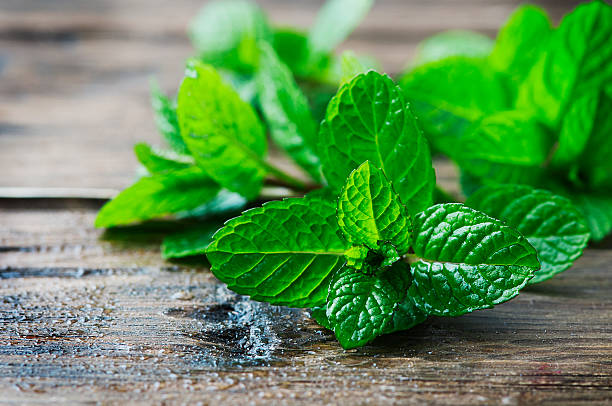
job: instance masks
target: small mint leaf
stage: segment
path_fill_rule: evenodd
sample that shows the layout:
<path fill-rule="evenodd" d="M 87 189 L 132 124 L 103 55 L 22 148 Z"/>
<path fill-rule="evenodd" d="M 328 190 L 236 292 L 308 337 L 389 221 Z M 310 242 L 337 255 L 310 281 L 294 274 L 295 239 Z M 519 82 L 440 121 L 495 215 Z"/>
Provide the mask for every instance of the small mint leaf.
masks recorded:
<path fill-rule="evenodd" d="M 176 109 L 176 103 L 171 101 L 161 90 L 156 82 L 152 80 L 151 85 L 151 101 L 154 112 L 156 125 L 159 132 L 174 151 L 179 154 L 189 154 L 188 148 L 182 138 L 180 132 Z"/>
<path fill-rule="evenodd" d="M 230 191 L 240 193 L 248 199 L 252 199 L 257 196 L 262 186 L 263 179 L 267 172 L 267 167 L 263 159 L 266 155 L 267 143 L 264 130 L 253 108 L 241 99 L 239 95 L 221 79 L 220 75 L 210 66 L 191 60 L 188 64 L 185 77 L 181 85 L 178 96 L 178 114 L 182 137 L 189 148 L 196 162 L 208 175 Z"/>
<path fill-rule="evenodd" d="M 139 179 L 135 184 L 124 190 L 115 198 L 103 206 L 99 212 L 95 222 L 95 227 L 109 227 L 129 224 L 161 217 L 194 209 L 215 198 L 220 189 L 219 185 L 197 167 L 193 167 L 169 173 L 156 174 Z"/>
<path fill-rule="evenodd" d="M 409 266 L 404 263 L 398 263 L 376 275 L 367 275 L 349 267 L 345 267 L 338 271 L 331 282 L 327 299 L 327 309 L 326 314 L 330 325 L 343 348 L 348 349 L 365 345 L 384 332 L 386 327 L 392 320 L 394 311 L 399 303 L 405 298 L 410 281 L 410 273 Z"/>
<path fill-rule="evenodd" d="M 387 245 L 385 251 L 395 257 L 406 253 L 410 247 L 411 229 L 410 219 L 400 199 L 382 171 L 366 161 L 350 174 L 338 198 L 338 223 L 346 238 L 355 245 L 365 245 L 382 253 L 382 244 L 390 243 L 395 247 L 392 255 Z"/>
<path fill-rule="evenodd" d="M 134 152 L 138 160 L 147 170 L 151 174 L 161 173 L 186 169 L 194 165 L 194 161 L 190 156 L 180 155 L 172 151 L 167 151 L 154 148 L 145 143 L 139 143 L 134 146 Z"/>
<path fill-rule="evenodd" d="M 295 81 L 291 72 L 284 63 L 280 61 L 273 48 L 268 43 L 262 43 L 261 50 L 260 68 L 257 75 L 259 102 L 264 116 L 269 127 L 271 138 L 299 165 L 316 181 L 320 181 L 321 177 L 319 157 L 314 153 L 315 140 L 317 127 L 312 117 L 307 100 Z"/>

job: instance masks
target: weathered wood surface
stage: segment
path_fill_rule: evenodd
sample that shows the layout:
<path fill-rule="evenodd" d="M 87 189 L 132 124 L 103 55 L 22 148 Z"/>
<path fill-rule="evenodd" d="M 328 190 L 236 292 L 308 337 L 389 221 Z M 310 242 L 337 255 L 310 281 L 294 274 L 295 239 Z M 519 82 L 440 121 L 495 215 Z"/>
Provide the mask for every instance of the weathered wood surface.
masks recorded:
<path fill-rule="evenodd" d="M 571 271 L 521 294 L 517 299 L 495 308 L 452 319 L 434 318 L 411 331 L 384 337 L 361 350 L 343 351 L 330 333 L 311 322 L 304 311 L 272 307 L 244 300 L 223 288 L 199 261 L 167 263 L 159 257 L 159 234 L 170 225 L 158 223 L 154 230 L 106 233 L 91 227 L 100 199 L 0 199 L 0 404 L 78 403 L 197 404 L 493 404 L 603 404 L 612 402 L 612 253 L 610 242 L 588 250 Z M 165 89 L 174 90 L 182 70 L 182 60 L 192 52 L 184 33 L 186 24 L 200 5 L 199 0 L 149 1 L 3 0 L 0 4 L 0 190 L 28 193 L 23 187 L 84 188 L 93 198 L 131 183 L 137 166 L 130 149 L 135 141 L 157 142 L 148 102 L 148 77 L 156 74 Z M 491 34 L 518 3 L 514 1 L 381 1 L 346 46 L 378 57 L 389 72 L 398 72 L 420 39 L 440 29 L 468 28 Z M 261 2 L 277 21 L 307 26 L 320 2 L 268 0 Z M 542 3 L 556 18 L 573 6 L 572 1 Z M 444 184 L 451 185 L 457 180 L 451 166 L 441 163 L 437 174 Z"/>

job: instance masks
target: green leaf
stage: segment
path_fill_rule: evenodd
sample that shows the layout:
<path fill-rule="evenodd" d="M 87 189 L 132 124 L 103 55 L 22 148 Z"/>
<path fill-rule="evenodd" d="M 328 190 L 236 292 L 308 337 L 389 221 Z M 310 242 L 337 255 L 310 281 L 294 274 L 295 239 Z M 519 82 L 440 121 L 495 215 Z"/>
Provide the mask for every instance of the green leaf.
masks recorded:
<path fill-rule="evenodd" d="M 259 55 L 258 43 L 262 41 L 272 41 L 272 34 L 265 15 L 262 11 L 254 2 L 238 0 L 212 1 L 205 5 L 192 22 L 189 32 L 193 44 L 202 60 L 214 66 L 232 70 L 253 71 L 257 66 Z"/>
<path fill-rule="evenodd" d="M 590 231 L 591 237 L 596 242 L 600 241 L 612 231 L 612 197 L 599 194 L 573 194 L 570 197 L 578 209 L 583 215 Z"/>
<path fill-rule="evenodd" d="M 207 223 L 199 225 L 188 230 L 172 234 L 165 237 L 161 246 L 162 256 L 164 259 L 177 258 L 199 255 L 204 255 L 208 246 L 213 240 L 213 236 L 218 229 L 222 226 L 222 222 L 218 221 L 208 221 Z"/>
<path fill-rule="evenodd" d="M 218 73 L 210 66 L 191 60 L 187 64 L 186 75 L 181 85 L 178 96 L 178 113 L 182 136 L 199 166 L 223 187 L 243 195 L 248 199 L 256 197 L 261 188 L 263 179 L 267 172 L 267 166 L 263 160 L 267 149 L 266 137 L 262 126 L 252 107 L 242 100 L 236 92 L 223 82 Z"/>
<path fill-rule="evenodd" d="M 477 32 L 460 30 L 452 30 L 439 33 L 427 38 L 419 44 L 411 65 L 414 67 L 441 60 L 452 56 L 475 57 L 487 57 L 493 48 L 493 41 L 488 37 Z"/>
<path fill-rule="evenodd" d="M 515 297 L 539 268 L 536 250 L 519 232 L 495 219 L 461 204 L 442 204 L 431 207 L 415 217 L 413 244 L 416 260 L 412 265 L 414 280 L 408 295 L 415 299 L 417 306 L 428 314 L 442 316 L 456 316 L 480 309 L 489 308 Z"/>
<path fill-rule="evenodd" d="M 343 85 L 328 106 L 326 117 L 321 126 L 319 137 L 319 153 L 323 167 L 323 172 L 330 186 L 337 190 L 342 188 L 348 175 L 358 166 L 368 159 L 372 165 L 382 169 L 387 178 L 391 182 L 410 213 L 424 209 L 431 204 L 435 178 L 428 144 L 418 128 L 417 121 L 404 101 L 401 91 L 388 76 L 372 71 L 359 75 L 350 82 Z"/>
<path fill-rule="evenodd" d="M 326 313 L 329 323 L 332 327 L 337 338 L 343 348 L 348 349 L 365 345 L 384 332 L 386 327 L 392 320 L 393 314 L 397 304 L 405 298 L 410 282 L 410 273 L 408 265 L 404 263 L 398 263 L 384 270 L 378 275 L 367 275 L 348 267 L 343 268 L 337 272 L 331 282 L 327 299 L 327 309 Z"/>
<path fill-rule="evenodd" d="M 324 305 L 331 276 L 345 263 L 344 254 L 350 247 L 344 240 L 337 225 L 335 204 L 330 196 L 320 192 L 303 197 L 265 203 L 262 207 L 245 211 L 240 217 L 230 220 L 214 237 L 214 241 L 206 251 L 213 273 L 231 289 L 240 294 L 248 295 L 256 300 L 296 307 L 310 307 Z"/>
<path fill-rule="evenodd" d="M 407 295 L 404 300 L 398 304 L 393 314 L 392 319 L 388 322 L 383 331 L 382 334 L 387 334 L 410 329 L 415 326 L 422 323 L 427 319 L 427 315 L 416 306 L 414 299 Z"/>
<path fill-rule="evenodd" d="M 275 143 L 285 150 L 291 158 L 303 168 L 314 179 L 318 181 L 321 179 L 319 157 L 313 152 L 316 138 L 316 125 L 310 112 L 308 101 L 296 83 L 291 72 L 278 58 L 274 50 L 267 44 L 261 44 L 261 52 L 260 69 L 257 76 L 259 101 L 262 111 L 270 130 L 270 134 Z"/>
<path fill-rule="evenodd" d="M 574 11 L 564 17 L 558 29 L 554 31 L 545 51 L 537 61 L 523 85 L 519 90 L 517 104 L 518 108 L 531 109 L 545 122 L 556 128 L 571 103 L 586 94 L 596 91 L 612 81 L 612 10 L 611 6 L 601 1 L 594 1 L 576 7 Z"/>
<path fill-rule="evenodd" d="M 364 73 L 368 70 L 354 52 L 350 51 L 346 51 L 342 53 L 341 61 L 342 75 L 341 79 L 341 83 L 349 82 L 351 80 L 360 73 Z"/>
<path fill-rule="evenodd" d="M 509 226 L 514 228 L 527 238 L 537 251 L 540 262 L 542 267 L 528 283 L 532 284 L 542 282 L 569 268 L 582 253 L 589 239 L 589 231 L 584 222 L 583 217 L 570 200 L 556 195 L 548 191 L 535 189 L 528 186 L 516 185 L 500 185 L 482 188 L 466 201 L 466 205 L 483 212 L 490 216 L 503 221 Z"/>
<path fill-rule="evenodd" d="M 448 154 L 455 150 L 458 137 L 464 135 L 471 125 L 487 115 L 510 108 L 510 97 L 497 73 L 480 58 L 451 57 L 440 61 L 420 66 L 402 77 L 400 84 L 406 98 L 410 103 L 432 145 L 441 152 Z"/>
<path fill-rule="evenodd" d="M 551 165 L 561 168 L 565 167 L 573 162 L 581 155 L 585 148 L 593 130 L 599 101 L 599 96 L 596 92 L 584 96 L 574 101 L 563 119 L 559 136 L 557 149 L 553 156 Z"/>
<path fill-rule="evenodd" d="M 333 328 L 330 323 L 327 317 L 326 312 L 326 306 L 321 306 L 323 307 L 315 307 L 311 309 L 311 317 L 320 325 L 325 328 L 329 330 L 333 330 Z"/>
<path fill-rule="evenodd" d="M 186 169 L 194 165 L 193 159 L 189 156 L 176 154 L 172 151 L 167 151 L 154 148 L 145 143 L 139 143 L 134 146 L 134 152 L 139 162 L 146 168 L 149 173 L 154 174 Z"/>
<path fill-rule="evenodd" d="M 306 71 L 309 56 L 308 41 L 306 34 L 291 28 L 284 27 L 275 29 L 273 40 L 273 47 L 281 61 L 286 64 L 296 77 L 303 77 L 309 75 Z"/>
<path fill-rule="evenodd" d="M 537 183 L 543 175 L 543 168 L 549 159 L 554 143 L 554 138 L 545 127 L 541 125 L 526 112 L 518 111 L 503 111 L 486 117 L 474 126 L 473 129 L 460 138 L 451 157 L 457 161 L 463 169 L 486 183 L 490 182 L 503 183 Z"/>
<path fill-rule="evenodd" d="M 481 160 L 498 163 L 526 166 L 539 166 L 545 163 L 549 156 L 554 143 L 553 136 L 541 125 L 527 113 L 520 111 L 503 111 L 486 117 L 477 124 L 474 129 L 460 139 L 461 149 L 456 152 L 457 158 L 464 161 L 475 160 Z"/>
<path fill-rule="evenodd" d="M 338 206 L 337 213 L 339 226 L 348 241 L 355 245 L 365 245 L 374 250 L 380 250 L 385 242 L 391 243 L 397 250 L 397 254 L 402 255 L 408 251 L 410 247 L 411 230 L 410 218 L 399 197 L 393 189 L 392 184 L 388 181 L 383 172 L 366 161 L 351 173 L 338 199 Z"/>
<path fill-rule="evenodd" d="M 141 178 L 135 184 L 124 190 L 116 197 L 105 205 L 99 212 L 95 222 L 95 227 L 108 227 L 131 224 L 141 221 L 158 218 L 188 210 L 194 209 L 215 197 L 219 191 L 219 185 L 196 167 L 168 173 L 163 173 Z"/>
<path fill-rule="evenodd" d="M 308 34 L 308 41 L 310 53 L 313 57 L 330 54 L 339 44 L 345 40 L 367 14 L 375 0 L 328 0 L 321 9 L 318 14 L 315 21 Z"/>
<path fill-rule="evenodd" d="M 521 82 L 527 75 L 552 32 L 552 25 L 545 11 L 534 5 L 523 5 L 516 9 L 505 24 L 500 30 L 491 53 L 489 60 L 494 69 L 507 74 L 513 78 L 515 86 Z"/>
<path fill-rule="evenodd" d="M 151 101 L 154 112 L 156 125 L 159 132 L 164 138 L 170 147 L 176 152 L 180 154 L 189 154 L 188 150 L 181 136 L 176 110 L 176 104 L 163 94 L 159 86 L 155 81 L 151 81 Z"/>
<path fill-rule="evenodd" d="M 215 215 L 225 215 L 239 212 L 241 210 L 246 206 L 247 201 L 244 197 L 237 193 L 231 192 L 225 189 L 221 189 L 214 198 L 193 209 L 179 213 L 178 218 L 195 218 L 193 217 L 206 218 Z"/>
<path fill-rule="evenodd" d="M 579 161 L 581 172 L 586 180 L 590 189 L 600 193 L 612 190 L 612 145 L 612 96 L 601 92 L 594 98 L 596 106 L 588 140 Z M 581 137 L 577 133 L 574 137 Z M 584 120 L 588 120 L 587 116 Z"/>

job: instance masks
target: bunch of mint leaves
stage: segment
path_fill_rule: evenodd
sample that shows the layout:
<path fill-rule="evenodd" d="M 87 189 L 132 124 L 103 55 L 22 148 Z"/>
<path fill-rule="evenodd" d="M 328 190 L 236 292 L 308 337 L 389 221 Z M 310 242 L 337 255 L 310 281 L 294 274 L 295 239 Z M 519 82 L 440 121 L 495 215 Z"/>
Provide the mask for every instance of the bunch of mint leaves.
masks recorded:
<path fill-rule="evenodd" d="M 401 79 L 401 85 L 433 147 L 453 160 L 461 168 L 463 192 L 468 195 L 483 185 L 517 183 L 548 190 L 571 199 L 585 217 L 593 240 L 600 240 L 612 232 L 612 161 L 608 158 L 612 150 L 612 6 L 600 0 L 578 6 L 554 27 L 544 11 L 534 6 L 523 6 L 517 9 L 500 31 L 495 42 L 478 34 L 469 32 L 449 32 L 432 37 L 422 44 L 417 58 Z"/>
<path fill-rule="evenodd" d="M 193 223 L 187 229 L 165 237 L 161 253 L 166 259 L 206 254 L 213 273 L 233 291 L 272 304 L 312 309 L 312 317 L 334 332 L 344 349 L 365 345 L 379 335 L 408 329 L 424 321 L 428 315 L 455 316 L 496 305 L 515 297 L 526 284 L 541 282 L 570 267 L 581 254 L 590 236 L 582 215 L 567 198 L 526 185 L 495 184 L 482 187 L 464 203 L 435 204 L 436 182 L 428 140 L 421 131 L 422 118 L 416 116 L 404 93 L 389 76 L 374 71 L 352 54 L 346 54 L 335 64 L 330 48 L 347 35 L 372 3 L 364 1 L 339 23 L 337 12 L 347 1 L 332 0 L 324 6 L 310 34 L 293 34 L 305 40 L 308 55 L 295 64 L 266 33 L 270 30 L 260 9 L 248 2 L 210 3 L 197 18 L 191 32 L 200 56 L 189 60 L 175 101 L 153 88 L 153 102 L 157 125 L 171 149 L 158 149 L 142 143 L 135 146 L 135 154 L 148 173 L 102 208 L 95 222 L 98 227 L 126 226 L 165 217 Z M 336 64 L 340 67 L 333 80 L 341 85 L 324 109 L 321 123 L 315 118 L 316 105 L 304 93 L 312 83 L 331 85 L 319 68 Z M 304 172 L 298 177 L 268 158 L 269 140 Z M 197 42 L 195 38 L 210 38 L 213 30 L 224 30 L 223 42 Z M 327 37 L 334 40 L 321 49 L 315 38 Z M 279 188 L 285 194 L 302 197 L 279 199 Z M 334 14 L 335 25 L 317 23 L 330 18 Z"/>

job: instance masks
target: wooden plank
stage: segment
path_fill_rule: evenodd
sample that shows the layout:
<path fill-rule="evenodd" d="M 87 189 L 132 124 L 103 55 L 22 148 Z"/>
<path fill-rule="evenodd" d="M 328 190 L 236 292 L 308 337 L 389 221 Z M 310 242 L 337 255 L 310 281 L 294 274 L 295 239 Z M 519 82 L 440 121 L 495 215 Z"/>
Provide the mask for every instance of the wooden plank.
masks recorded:
<path fill-rule="evenodd" d="M 196 264 L 163 264 L 153 241 L 139 241 L 138 236 L 119 242 L 99 241 L 99 233 L 90 227 L 96 208 L 73 202 L 71 210 L 32 206 L 26 210 L 4 204 L 0 216 L 0 375 L 2 402 L 18 404 L 46 402 L 61 403 L 85 402 L 150 404 L 154 403 L 251 404 L 426 404 L 601 404 L 612 400 L 612 289 L 612 251 L 589 249 L 571 270 L 550 281 L 529 289 L 507 304 L 457 318 L 434 318 L 410 331 L 383 337 L 361 350 L 342 351 L 331 333 L 315 325 L 304 311 L 251 302 L 226 290 L 209 272 Z"/>

